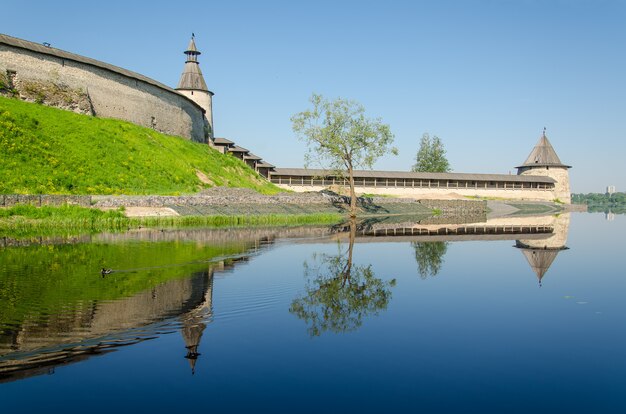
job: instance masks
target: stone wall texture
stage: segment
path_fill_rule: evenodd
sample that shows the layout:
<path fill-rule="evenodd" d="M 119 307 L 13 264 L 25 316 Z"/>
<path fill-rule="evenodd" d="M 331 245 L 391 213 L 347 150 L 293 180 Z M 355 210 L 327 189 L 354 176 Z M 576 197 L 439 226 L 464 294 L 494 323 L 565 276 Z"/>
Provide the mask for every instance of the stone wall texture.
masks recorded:
<path fill-rule="evenodd" d="M 439 199 L 462 199 L 468 197 L 480 197 L 500 199 L 506 199 L 536 201 L 554 201 L 555 198 L 559 198 L 554 190 L 534 189 L 517 189 L 473 188 L 469 189 L 459 188 L 439 188 L 383 187 L 366 187 L 360 186 L 356 188 L 357 194 L 388 195 L 402 197 L 408 197 L 418 199 L 428 198 Z M 276 184 L 278 187 L 298 192 L 324 191 L 327 187 L 319 186 L 291 186 L 284 184 Z M 563 193 L 561 201 L 569 203 L 569 197 L 565 198 Z"/>
<path fill-rule="evenodd" d="M 149 82 L 142 76 L 133 77 L 125 70 L 115 71 L 108 65 L 99 66 L 32 50 L 25 49 L 6 44 L 0 44 L 0 71 L 9 82 L 20 98 L 73 110 L 67 97 L 68 108 L 57 103 L 46 89 L 59 90 L 64 93 L 60 100 L 72 94 L 81 97 L 81 92 L 90 103 L 91 108 L 85 108 L 84 102 L 76 102 L 77 112 L 88 113 L 100 117 L 121 119 L 171 135 L 175 135 L 200 142 L 206 142 L 206 133 L 204 111 L 199 105 L 172 89 L 154 82 Z M 32 86 L 41 89 L 42 93 L 33 97 Z"/>
<path fill-rule="evenodd" d="M 29 195 L 13 194 L 1 195 L 0 193 L 0 207 L 11 207 L 19 204 L 21 205 L 48 206 L 76 205 L 84 207 L 91 207 L 91 196 L 87 195 Z"/>
<path fill-rule="evenodd" d="M 554 190 L 551 192 L 552 196 L 551 200 L 558 200 L 569 205 L 571 202 L 571 196 L 569 178 L 569 172 L 567 168 L 561 167 L 533 167 L 531 168 L 524 168 L 520 169 L 520 175 L 535 176 L 547 176 L 552 178 L 556 181 Z"/>

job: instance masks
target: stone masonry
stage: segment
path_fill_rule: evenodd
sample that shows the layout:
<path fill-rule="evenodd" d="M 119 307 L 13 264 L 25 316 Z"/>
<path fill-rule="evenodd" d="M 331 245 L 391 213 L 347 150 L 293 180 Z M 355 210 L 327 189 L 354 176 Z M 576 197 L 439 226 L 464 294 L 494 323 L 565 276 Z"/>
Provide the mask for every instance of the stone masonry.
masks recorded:
<path fill-rule="evenodd" d="M 86 108 L 78 102 L 76 112 L 87 113 L 100 117 L 121 119 L 168 134 L 180 136 L 200 142 L 206 142 L 204 111 L 199 105 L 172 89 L 142 76 L 123 69 L 87 58 L 2 35 L 0 35 L 0 72 L 20 98 L 60 107 L 46 90 L 65 91 L 65 98 L 70 92 L 80 98 L 81 94 L 90 101 L 91 108 Z M 39 95 L 32 93 L 33 86 L 41 86 Z M 70 99 L 66 98 L 67 102 L 71 107 Z"/>

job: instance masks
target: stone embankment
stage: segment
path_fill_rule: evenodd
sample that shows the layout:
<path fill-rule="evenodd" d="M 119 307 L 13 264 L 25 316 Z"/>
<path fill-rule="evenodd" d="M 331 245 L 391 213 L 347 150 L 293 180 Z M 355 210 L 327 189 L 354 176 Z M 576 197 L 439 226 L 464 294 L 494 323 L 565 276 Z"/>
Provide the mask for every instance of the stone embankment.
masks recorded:
<path fill-rule="evenodd" d="M 235 215 L 258 214 L 303 214 L 326 213 L 347 213 L 349 206 L 349 198 L 327 191 L 303 193 L 282 193 L 271 196 L 262 195 L 247 189 L 212 188 L 194 196 L 93 196 L 92 203 L 97 208 L 114 208 L 124 206 L 130 214 L 138 209 L 157 208 L 170 209 L 181 215 Z M 482 217 L 486 214 L 487 209 L 485 201 L 463 200 L 418 200 L 406 198 L 373 197 L 375 198 L 359 198 L 358 205 L 361 215 L 418 215 L 431 216 L 436 209 L 440 218 L 449 221 L 452 217 L 457 218 L 465 216 Z"/>
<path fill-rule="evenodd" d="M 282 193 L 271 196 L 263 195 L 249 189 L 216 187 L 202 191 L 196 195 L 166 196 L 153 195 L 143 196 L 92 196 L 93 207 L 157 207 L 186 206 L 190 207 L 212 205 L 261 204 L 314 204 L 345 203 L 346 198 L 335 194 L 317 193 Z"/>
<path fill-rule="evenodd" d="M 12 207 L 19 204 L 22 205 L 31 205 L 39 207 L 44 206 L 61 206 L 66 204 L 77 205 L 84 207 L 90 207 L 92 201 L 91 196 L 85 195 L 29 195 L 15 194 L 1 195 L 0 193 L 0 207 Z"/>
<path fill-rule="evenodd" d="M 135 216 L 194 215 L 247 215 L 270 214 L 316 214 L 347 213 L 349 206 L 349 198 L 328 191 L 304 193 L 282 193 L 270 196 L 263 195 L 248 189 L 243 189 L 216 187 L 202 192 L 196 195 L 174 196 L 149 195 L 145 196 L 124 196 L 102 195 L 87 196 L 61 195 L 0 195 L 0 207 L 10 207 L 17 204 L 29 204 L 37 206 L 71 204 L 105 209 L 124 207 L 128 215 Z M 422 200 L 382 197 L 373 198 L 359 198 L 358 204 L 361 215 L 409 215 L 432 216 L 435 211 L 437 221 L 449 222 L 463 217 L 475 219 L 479 217 L 484 217 L 487 211 L 486 201 L 468 200 Z"/>

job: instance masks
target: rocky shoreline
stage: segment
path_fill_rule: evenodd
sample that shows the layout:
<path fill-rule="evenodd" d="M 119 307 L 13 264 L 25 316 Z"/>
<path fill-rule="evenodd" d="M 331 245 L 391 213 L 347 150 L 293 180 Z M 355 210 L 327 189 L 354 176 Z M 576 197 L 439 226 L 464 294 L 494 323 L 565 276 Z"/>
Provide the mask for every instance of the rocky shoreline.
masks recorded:
<path fill-rule="evenodd" d="M 17 204 L 29 204 L 37 206 L 72 204 L 103 209 L 125 208 L 127 215 L 135 217 L 233 215 L 312 214 L 347 214 L 350 198 L 329 191 L 298 193 L 287 192 L 274 195 L 263 195 L 249 189 L 216 187 L 191 195 L 164 196 L 158 195 L 142 195 L 138 196 L 110 195 L 0 195 L 0 207 L 10 207 Z M 382 197 L 360 197 L 358 201 L 359 215 L 409 215 L 434 216 L 438 221 L 447 222 L 451 220 L 478 221 L 489 215 L 502 215 L 532 213 L 554 213 L 564 210 L 571 210 L 574 206 L 526 201 L 501 200 L 493 201 L 462 199 L 448 199 L 444 200 Z"/>

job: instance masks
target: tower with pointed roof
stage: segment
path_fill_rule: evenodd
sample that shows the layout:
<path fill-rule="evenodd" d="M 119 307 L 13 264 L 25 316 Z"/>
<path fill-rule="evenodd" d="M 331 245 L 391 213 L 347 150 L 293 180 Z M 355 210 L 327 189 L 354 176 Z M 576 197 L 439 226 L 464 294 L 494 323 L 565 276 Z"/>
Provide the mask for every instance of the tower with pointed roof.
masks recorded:
<path fill-rule="evenodd" d="M 193 33 L 191 39 L 186 51 L 184 52 L 187 57 L 184 68 L 182 73 L 176 90 L 180 93 L 186 96 L 198 104 L 204 109 L 207 123 L 207 138 L 213 139 L 213 131 L 212 98 L 214 93 L 209 90 L 204 79 L 202 72 L 199 66 L 198 57 L 201 53 L 197 48 L 195 42 L 195 36 Z"/>
<path fill-rule="evenodd" d="M 554 195 L 554 199 L 568 204 L 571 203 L 571 198 L 568 169 L 572 167 L 562 163 L 548 139 L 545 133 L 545 127 L 543 134 L 523 164 L 517 167 L 518 171 L 517 175 L 544 176 L 550 177 L 555 180 Z"/>

